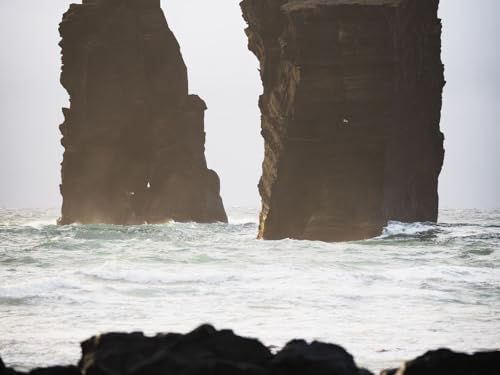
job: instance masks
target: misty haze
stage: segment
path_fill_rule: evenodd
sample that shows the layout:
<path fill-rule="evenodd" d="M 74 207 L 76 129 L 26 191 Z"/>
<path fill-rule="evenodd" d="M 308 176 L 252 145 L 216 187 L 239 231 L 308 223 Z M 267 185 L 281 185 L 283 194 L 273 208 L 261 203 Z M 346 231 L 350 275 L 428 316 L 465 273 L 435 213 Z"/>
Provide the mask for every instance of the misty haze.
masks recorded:
<path fill-rule="evenodd" d="M 500 4 L 495 0 L 240 0 L 208 2 L 200 0 L 0 0 L 0 97 L 0 374 L 84 375 L 92 371 L 112 375 L 147 375 L 165 373 L 287 374 L 388 375 L 497 375 L 500 367 L 500 190 L 499 105 L 500 76 L 499 25 Z"/>

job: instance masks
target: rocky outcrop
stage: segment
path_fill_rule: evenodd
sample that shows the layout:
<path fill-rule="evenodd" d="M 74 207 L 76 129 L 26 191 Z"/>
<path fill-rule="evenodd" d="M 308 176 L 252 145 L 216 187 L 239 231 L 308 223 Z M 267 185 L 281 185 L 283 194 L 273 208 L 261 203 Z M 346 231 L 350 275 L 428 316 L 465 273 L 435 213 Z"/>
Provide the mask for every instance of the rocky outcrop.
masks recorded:
<path fill-rule="evenodd" d="M 441 97 L 444 80 L 441 58 L 441 23 L 437 16 L 438 0 L 243 0 L 241 6 L 248 28 L 249 49 L 258 57 L 264 90 L 259 103 L 262 114 L 262 134 L 265 140 L 265 154 L 262 177 L 259 186 L 262 202 L 259 237 L 266 239 L 290 238 L 332 241 L 357 240 L 379 235 L 389 220 L 409 222 L 438 220 L 438 180 L 444 157 L 443 136 L 440 130 Z"/>
<path fill-rule="evenodd" d="M 479 352 L 471 355 L 464 353 L 457 353 L 447 349 L 439 349 L 441 350 L 430 351 L 419 357 L 402 365 L 399 369 L 387 370 L 383 371 L 380 375 L 475 375 L 494 375 L 500 373 L 500 351 L 494 352 Z"/>
<path fill-rule="evenodd" d="M 232 374 L 262 374 L 272 357 L 270 351 L 257 340 L 235 336 L 231 330 L 216 331 L 212 326 L 204 325 L 185 335 L 177 334 L 158 335 L 152 338 L 146 337 L 139 333 L 130 335 L 124 334 L 109 334 L 92 338 L 82 344 L 82 358 L 79 364 L 82 374 L 98 373 L 114 375 L 125 374 L 143 375 L 150 374 L 217 374 L 221 373 Z M 126 363 L 122 358 L 127 358 Z"/>
<path fill-rule="evenodd" d="M 285 348 L 275 355 L 258 340 L 237 336 L 230 330 L 217 330 L 209 325 L 204 325 L 185 335 L 171 333 L 148 337 L 140 333 L 125 334 L 121 333 L 112 333 L 94 337 L 82 343 L 82 356 L 78 366 L 78 372 L 82 375 L 98 374 L 103 375 L 148 375 L 165 374 L 178 375 L 182 374 L 199 375 L 299 375 L 303 374 L 330 375 L 373 375 L 366 370 L 358 369 L 351 355 L 339 346 L 316 342 L 309 344 L 302 340 L 294 340 L 287 344 Z M 34 370 L 29 375 L 75 375 L 73 366 Z M 0 375 L 4 375 L 1 369 Z"/>
<path fill-rule="evenodd" d="M 140 333 L 111 333 L 93 337 L 82 343 L 82 356 L 78 366 L 67 366 L 35 369 L 28 374 L 33 375 L 157 375 L 161 374 L 180 375 L 309 375 L 373 375 L 369 370 L 358 368 L 352 356 L 340 346 L 318 342 L 308 343 L 302 340 L 292 340 L 279 353 L 274 354 L 258 340 L 237 336 L 230 330 L 217 330 L 209 325 L 204 325 L 185 335 L 172 333 L 148 337 Z M 442 349 L 424 355 L 406 363 L 399 369 L 382 371 L 381 375 L 498 375 L 500 366 L 500 352 L 483 352 L 470 355 Z M 5 367 L 0 358 L 0 375 L 24 375 Z"/>
<path fill-rule="evenodd" d="M 169 220 L 205 222 L 228 221 L 219 194 L 219 178 L 215 172 L 207 168 L 204 152 L 205 137 L 204 128 L 205 103 L 197 96 L 188 94 L 187 70 L 181 55 L 178 43 L 168 26 L 158 0 L 83 0 L 83 4 L 72 4 L 63 18 L 60 28 L 63 66 L 61 80 L 70 97 L 70 108 L 63 109 L 65 120 L 60 127 L 63 137 L 64 154 L 61 191 L 63 198 L 61 225 L 75 222 L 123 224 L 164 222 Z"/>

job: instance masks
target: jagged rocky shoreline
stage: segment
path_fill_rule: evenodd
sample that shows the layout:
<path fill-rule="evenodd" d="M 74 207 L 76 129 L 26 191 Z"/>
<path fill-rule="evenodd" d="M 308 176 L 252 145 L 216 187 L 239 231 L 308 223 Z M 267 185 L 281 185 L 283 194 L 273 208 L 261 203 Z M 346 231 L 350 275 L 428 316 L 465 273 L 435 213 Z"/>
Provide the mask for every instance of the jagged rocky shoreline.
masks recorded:
<path fill-rule="evenodd" d="M 40 368 L 31 371 L 29 375 L 153 375 L 157 374 L 222 375 L 300 375 L 304 374 L 335 375 L 369 375 L 374 373 L 366 369 L 358 368 L 353 357 L 342 346 L 319 342 L 308 343 L 303 340 L 291 340 L 280 352 L 274 353 L 256 339 L 242 337 L 235 334 L 230 330 L 217 330 L 209 325 L 203 325 L 188 334 L 169 333 L 148 337 L 141 333 L 110 333 L 90 338 L 81 344 L 82 356 L 77 365 Z M 447 349 L 432 350 L 415 359 L 404 363 L 400 368 L 384 370 L 380 375 L 500 375 L 500 351 L 482 352 L 473 354 L 457 353 Z M 0 375 L 19 375 L 24 374 L 11 368 L 7 368 L 0 358 Z"/>

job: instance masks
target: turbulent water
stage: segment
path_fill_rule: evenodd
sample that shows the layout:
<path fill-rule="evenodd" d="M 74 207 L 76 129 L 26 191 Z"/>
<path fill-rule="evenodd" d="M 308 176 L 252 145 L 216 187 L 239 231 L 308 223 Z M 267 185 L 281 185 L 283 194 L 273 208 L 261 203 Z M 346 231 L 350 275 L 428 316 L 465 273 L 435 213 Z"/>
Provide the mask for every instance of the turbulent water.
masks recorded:
<path fill-rule="evenodd" d="M 207 321 L 219 328 L 233 328 L 238 334 L 260 338 L 267 345 L 278 347 L 296 337 L 334 342 L 342 345 L 354 355 L 358 363 L 374 370 L 398 364 L 400 360 L 412 358 L 432 348 L 447 347 L 457 350 L 499 349 L 500 343 L 500 211 L 442 211 L 439 225 L 391 223 L 382 236 L 373 240 L 333 244 L 304 241 L 259 241 L 255 239 L 257 231 L 257 210 L 233 209 L 230 213 L 231 224 L 198 225 L 177 223 L 139 226 L 77 225 L 63 227 L 55 226 L 56 210 L 14 210 L 0 209 L 0 354 L 6 363 L 21 369 L 57 364 L 76 363 L 80 355 L 79 342 L 95 334 L 106 331 L 144 331 L 149 334 L 167 331 L 186 332 Z"/>

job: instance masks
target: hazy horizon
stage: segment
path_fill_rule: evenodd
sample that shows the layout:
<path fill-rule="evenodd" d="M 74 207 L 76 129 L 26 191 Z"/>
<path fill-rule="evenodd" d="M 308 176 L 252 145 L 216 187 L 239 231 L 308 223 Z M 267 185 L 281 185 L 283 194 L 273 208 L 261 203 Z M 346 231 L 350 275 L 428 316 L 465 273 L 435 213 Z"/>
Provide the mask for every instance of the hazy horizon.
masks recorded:
<path fill-rule="evenodd" d="M 3 49 L 0 59 L 0 182 L 0 207 L 19 208 L 34 208 L 59 207 L 61 202 L 59 191 L 61 161 L 63 152 L 58 127 L 63 120 L 61 108 L 68 105 L 68 95 L 59 83 L 60 55 L 58 25 L 71 0 L 34 1 L 0 0 L 0 39 Z M 201 96 L 208 104 L 205 124 L 207 136 L 206 153 L 208 164 L 221 177 L 222 195 L 226 206 L 257 206 L 261 203 L 257 188 L 263 156 L 263 141 L 260 134 L 260 113 L 256 102 L 262 90 L 257 60 L 247 49 L 247 41 L 238 1 L 211 3 L 200 0 L 162 0 L 162 6 L 170 27 L 178 39 L 189 72 L 190 92 Z M 500 127 L 496 126 L 500 113 L 500 54 L 498 50 L 499 26 L 495 18 L 500 12 L 500 2 L 493 0 L 468 1 L 464 0 L 441 0 L 440 16 L 443 20 L 443 58 L 447 83 L 444 93 L 441 128 L 445 136 L 446 158 L 440 181 L 441 208 L 500 208 Z"/>

